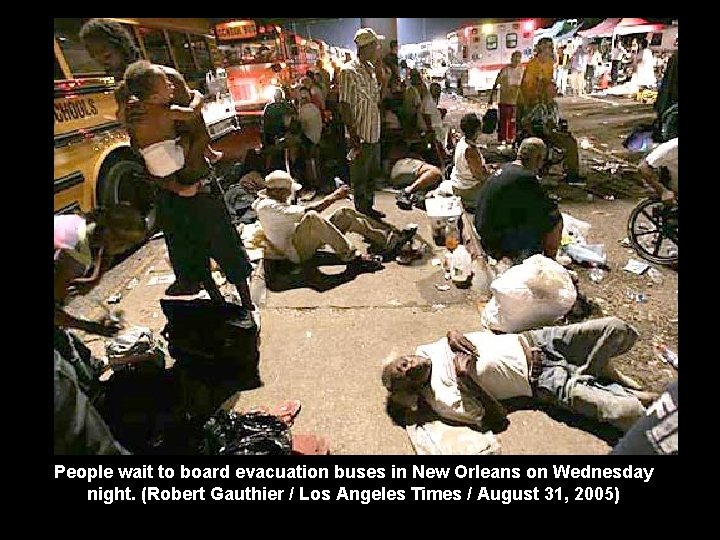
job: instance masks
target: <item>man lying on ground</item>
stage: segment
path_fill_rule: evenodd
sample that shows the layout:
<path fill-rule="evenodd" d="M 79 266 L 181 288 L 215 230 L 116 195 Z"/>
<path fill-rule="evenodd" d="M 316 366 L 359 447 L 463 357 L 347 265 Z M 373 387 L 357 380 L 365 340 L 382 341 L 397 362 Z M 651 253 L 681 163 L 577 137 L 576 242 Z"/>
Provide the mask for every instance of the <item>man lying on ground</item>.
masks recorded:
<path fill-rule="evenodd" d="M 415 355 L 392 359 L 384 366 L 382 380 L 392 402 L 416 410 L 420 398 L 443 420 L 469 425 L 483 430 L 502 428 L 506 414 L 499 401 L 517 397 L 531 397 L 626 431 L 645 413 L 643 402 L 651 402 L 656 396 L 639 390 L 638 384 L 621 373 L 610 364 L 611 359 L 629 351 L 637 339 L 638 331 L 620 319 L 609 317 L 572 325 L 547 327 L 518 334 L 497 335 L 487 331 L 464 334 L 450 330 L 446 337 L 434 343 L 418 347 Z"/>
<path fill-rule="evenodd" d="M 276 255 L 298 264 L 309 261 L 318 249 L 328 244 L 340 259 L 346 262 L 379 269 L 383 262 L 375 256 L 357 254 L 351 243 L 344 234 L 350 231 L 362 235 L 375 249 L 386 257 L 394 257 L 399 249 L 414 236 L 415 230 L 401 231 L 389 225 L 371 218 L 356 210 L 347 207 L 339 209 L 327 219 L 319 214 L 336 202 L 348 198 L 350 191 L 347 186 L 341 187 L 318 202 L 306 206 L 288 204 L 293 192 L 302 188 L 285 171 L 274 171 L 265 178 L 267 188 L 253 206 L 256 211 L 270 249 Z"/>

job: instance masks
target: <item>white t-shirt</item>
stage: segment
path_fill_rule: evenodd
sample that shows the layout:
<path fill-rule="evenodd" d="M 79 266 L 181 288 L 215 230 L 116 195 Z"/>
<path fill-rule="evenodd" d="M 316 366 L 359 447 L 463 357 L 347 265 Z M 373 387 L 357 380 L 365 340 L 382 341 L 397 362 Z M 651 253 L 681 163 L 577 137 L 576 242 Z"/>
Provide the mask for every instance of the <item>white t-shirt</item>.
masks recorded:
<path fill-rule="evenodd" d="M 319 144 L 321 137 L 323 125 L 321 112 L 317 106 L 312 103 L 306 103 L 300 107 L 298 112 L 299 120 L 305 135 L 315 144 Z"/>
<path fill-rule="evenodd" d="M 442 118 L 439 109 L 432 96 L 428 91 L 425 95 L 422 102 L 422 113 L 430 116 L 431 122 L 431 127 L 435 134 L 439 142 L 444 143 L 444 128 Z"/>
<path fill-rule="evenodd" d="M 470 146 L 463 136 L 456 146 L 453 158 L 453 168 L 451 173 L 450 180 L 454 187 L 461 189 L 472 189 L 478 184 L 480 180 L 474 177 L 465 156 L 466 149 Z M 482 154 L 478 148 L 478 153 L 483 164 L 485 163 Z"/>
<path fill-rule="evenodd" d="M 266 238 L 272 245 L 273 251 L 283 255 L 294 263 L 300 263 L 299 258 L 292 242 L 293 235 L 297 226 L 306 212 L 306 208 L 300 205 L 292 205 L 280 202 L 267 197 L 261 197 L 254 202 L 253 208 L 256 212 Z"/>
<path fill-rule="evenodd" d="M 496 335 L 490 332 L 474 332 L 465 335 L 478 349 L 476 372 L 470 374 L 489 394 L 499 400 L 523 396 L 533 396 L 529 383 L 526 356 L 516 334 Z M 478 399 L 459 388 L 453 361 L 454 354 L 450 349 L 446 337 L 434 343 L 418 347 L 415 354 L 429 358 L 432 363 L 430 386 L 423 391 L 423 397 L 438 415 L 448 420 L 480 425 L 484 412 L 484 408 Z"/>
<path fill-rule="evenodd" d="M 678 192 L 678 139 L 677 137 L 660 145 L 651 152 L 645 159 L 651 167 L 656 168 L 663 166 L 667 167 L 670 173 L 670 186 L 673 191 Z"/>

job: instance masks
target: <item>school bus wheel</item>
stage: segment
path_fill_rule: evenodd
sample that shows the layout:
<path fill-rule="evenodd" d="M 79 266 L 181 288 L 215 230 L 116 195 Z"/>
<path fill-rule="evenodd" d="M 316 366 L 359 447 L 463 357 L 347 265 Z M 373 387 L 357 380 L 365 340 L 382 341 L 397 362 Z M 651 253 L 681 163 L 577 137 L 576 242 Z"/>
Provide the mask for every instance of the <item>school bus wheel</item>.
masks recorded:
<path fill-rule="evenodd" d="M 152 185 L 145 181 L 146 173 L 144 165 L 137 157 L 130 153 L 122 153 L 112 157 L 103 165 L 98 179 L 97 202 L 101 205 L 113 205 L 123 203 L 128 203 L 140 210 L 145 218 L 148 235 L 154 234 L 156 228 L 155 189 Z"/>

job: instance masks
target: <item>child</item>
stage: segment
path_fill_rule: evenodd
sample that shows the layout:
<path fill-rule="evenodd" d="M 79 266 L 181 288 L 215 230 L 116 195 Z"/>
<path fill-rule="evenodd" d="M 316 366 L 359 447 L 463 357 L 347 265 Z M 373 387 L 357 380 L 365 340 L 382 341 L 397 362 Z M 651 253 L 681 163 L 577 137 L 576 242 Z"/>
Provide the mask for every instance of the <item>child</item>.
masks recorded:
<path fill-rule="evenodd" d="M 179 138 L 175 123 L 192 120 L 199 115 L 203 95 L 196 91 L 192 91 L 192 100 L 188 107 L 170 105 L 174 89 L 161 66 L 155 65 L 145 61 L 139 61 L 128 66 L 124 78 L 127 89 L 143 106 L 146 113 L 140 122 L 133 123 L 130 127 L 133 144 L 143 156 L 149 172 L 154 176 L 162 178 L 178 173 L 177 181 L 184 185 L 194 184 L 209 173 L 205 152 L 210 138 L 196 131 Z M 124 110 L 120 109 L 119 116 L 124 120 Z"/>

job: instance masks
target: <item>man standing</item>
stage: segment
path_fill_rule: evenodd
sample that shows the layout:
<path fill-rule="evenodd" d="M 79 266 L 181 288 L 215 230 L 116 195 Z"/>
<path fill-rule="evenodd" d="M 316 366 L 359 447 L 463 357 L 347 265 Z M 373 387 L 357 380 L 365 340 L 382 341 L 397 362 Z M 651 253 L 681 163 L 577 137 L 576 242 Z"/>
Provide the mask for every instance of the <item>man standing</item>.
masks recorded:
<path fill-rule="evenodd" d="M 551 38 L 543 38 L 538 41 L 536 48 L 536 55 L 530 60 L 523 73 L 518 100 L 519 107 L 518 116 L 521 117 L 525 111 L 540 102 L 544 96 L 542 95 L 548 83 L 552 82 L 553 78 L 553 69 L 554 65 L 553 56 L 553 43 Z"/>
<path fill-rule="evenodd" d="M 190 295 L 199 293 L 201 283 L 214 300 L 222 301 L 223 297 L 210 273 L 210 257 L 216 260 L 227 275 L 228 281 L 234 284 L 245 308 L 253 307 L 247 279 L 252 269 L 240 237 L 231 220 L 223 201 L 201 189 L 201 179 L 193 175 L 190 179 L 186 168 L 163 178 L 151 177 L 160 188 L 157 199 L 158 219 L 165 233 L 171 263 L 178 278 L 165 292 L 169 295 Z M 80 37 L 90 55 L 112 75 L 122 81 L 128 65 L 140 58 L 131 37 L 119 23 L 94 18 L 81 27 Z M 126 85 L 121 83 L 115 96 L 120 111 L 124 110 L 125 121 L 129 125 L 132 145 L 137 148 L 137 142 L 132 136 L 134 124 L 141 122 L 147 111 L 142 103 L 134 102 Z M 173 103 L 188 107 L 190 100 L 190 91 L 184 78 L 174 69 L 161 66 L 173 89 Z M 187 125 L 191 137 L 209 137 L 202 115 Z"/>
<path fill-rule="evenodd" d="M 569 77 L 570 81 L 570 85 L 574 96 L 583 96 L 585 93 L 584 77 L 587 61 L 587 53 L 584 46 L 581 43 L 574 51 L 570 60 L 570 73 Z"/>
<path fill-rule="evenodd" d="M 519 147 L 517 160 L 506 165 L 491 177 L 480 190 L 475 217 L 475 227 L 480 237 L 483 250 L 494 259 L 500 260 L 504 257 L 510 258 L 515 264 L 535 254 L 542 254 L 554 260 L 560 245 L 563 225 L 562 217 L 555 202 L 550 199 L 538 181 L 537 175 L 542 166 L 547 148 L 541 139 L 530 137 L 524 140 Z"/>
<path fill-rule="evenodd" d="M 596 79 L 602 62 L 602 57 L 596 45 L 591 45 L 589 55 L 588 62 L 586 66 L 585 76 L 586 82 L 586 93 L 590 94 L 594 92 Z"/>
<path fill-rule="evenodd" d="M 621 373 L 611 365 L 611 359 L 629 351 L 637 340 L 639 333 L 631 326 L 614 316 L 565 326 L 553 326 L 516 334 L 496 335 L 489 331 L 473 332 L 465 335 L 451 329 L 446 337 L 434 343 L 418 347 L 414 356 L 403 356 L 392 360 L 383 367 L 382 380 L 393 402 L 411 409 L 416 409 L 420 398 L 443 419 L 485 429 L 503 426 L 506 411 L 498 401 L 518 397 L 531 397 L 600 422 L 608 423 L 625 432 L 646 412 L 642 402 L 651 402 L 657 395 L 637 390 L 638 384 Z"/>
<path fill-rule="evenodd" d="M 516 112 L 517 100 L 524 69 L 520 64 L 522 57 L 521 51 L 516 51 L 511 56 L 511 64 L 502 68 L 499 73 L 492 88 L 488 101 L 488 105 L 492 105 L 495 99 L 496 91 L 499 84 L 500 88 L 500 96 L 498 101 L 499 111 L 498 141 L 502 144 L 511 144 L 515 141 L 516 131 Z"/>
<path fill-rule="evenodd" d="M 187 246 L 180 238 L 182 232 L 177 229 L 178 221 L 171 208 L 173 197 L 179 197 L 182 192 L 190 191 L 193 187 L 180 185 L 173 179 L 164 184 L 158 194 L 156 203 L 158 221 L 164 232 L 170 261 L 177 278 L 166 290 L 167 295 L 184 295 L 197 294 L 201 287 L 196 278 L 198 262 L 194 255 L 192 246 Z M 99 63 L 119 83 L 123 81 L 126 68 L 132 63 L 142 58 L 134 44 L 132 38 L 119 23 L 102 19 L 92 19 L 83 25 L 80 31 L 80 38 L 91 57 Z M 191 99 L 189 90 L 183 76 L 172 68 L 162 66 L 174 88 L 173 103 L 187 107 Z M 192 133 L 208 133 L 202 117 L 197 120 L 188 123 L 188 130 Z M 120 108 L 126 102 L 129 96 L 125 87 L 121 85 L 116 92 L 115 98 Z"/>
<path fill-rule="evenodd" d="M 342 119 L 346 126 L 349 137 L 349 147 L 350 175 L 354 196 L 354 203 L 357 210 L 373 218 L 383 219 L 386 214 L 373 208 L 374 201 L 375 179 L 381 168 L 380 146 L 381 116 L 379 107 L 381 90 L 373 63 L 376 58 L 379 46 L 379 36 L 370 28 L 362 28 L 356 32 L 354 39 L 357 46 L 357 58 L 343 65 L 340 75 L 339 96 Z"/>

